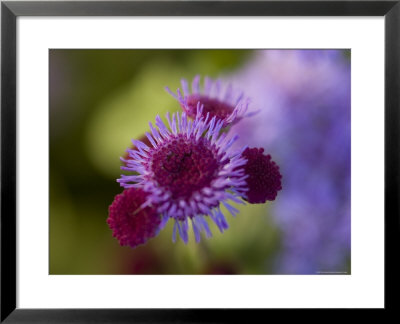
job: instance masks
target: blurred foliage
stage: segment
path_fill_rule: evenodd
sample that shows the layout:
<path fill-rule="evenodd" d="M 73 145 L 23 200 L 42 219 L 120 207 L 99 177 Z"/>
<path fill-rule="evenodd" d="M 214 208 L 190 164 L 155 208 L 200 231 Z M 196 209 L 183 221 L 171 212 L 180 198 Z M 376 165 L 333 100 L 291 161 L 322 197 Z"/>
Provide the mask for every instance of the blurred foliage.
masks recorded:
<path fill-rule="evenodd" d="M 202 238 L 202 243 L 195 243 L 191 232 L 189 245 L 172 242 L 172 222 L 156 237 L 143 246 L 132 249 L 120 246 L 107 225 L 108 207 L 116 194 L 122 191 L 116 180 L 120 175 L 119 158 L 130 145 L 130 139 L 141 137 L 148 128 L 148 121 L 154 121 L 156 114 L 164 115 L 168 111 L 177 111 L 179 107 L 172 97 L 163 90 L 166 85 L 175 90 L 178 86 L 181 78 L 191 79 L 197 74 L 217 77 L 240 67 L 251 55 L 251 51 L 239 50 L 50 50 L 50 65 L 50 274 L 264 274 L 270 272 L 272 256 L 279 247 L 279 234 L 268 214 L 265 205 L 237 206 L 241 211 L 237 218 L 228 217 L 230 228 L 222 234 L 210 223 L 213 235 L 211 239 Z"/>

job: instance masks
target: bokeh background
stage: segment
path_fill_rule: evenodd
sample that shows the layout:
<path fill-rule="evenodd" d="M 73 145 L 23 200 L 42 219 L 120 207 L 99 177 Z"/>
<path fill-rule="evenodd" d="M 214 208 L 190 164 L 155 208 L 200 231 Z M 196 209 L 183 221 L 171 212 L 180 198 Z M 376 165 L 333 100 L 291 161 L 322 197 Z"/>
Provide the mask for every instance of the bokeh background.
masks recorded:
<path fill-rule="evenodd" d="M 350 50 L 49 50 L 50 78 L 50 212 L 49 274 L 339 274 L 350 274 L 350 141 Z M 235 206 L 241 211 L 237 217 L 227 216 L 230 228 L 222 234 L 209 222 L 213 237 L 195 244 L 192 232 L 188 244 L 172 242 L 172 222 L 155 238 L 138 248 L 121 247 L 106 223 L 108 208 L 116 194 L 123 190 L 115 180 L 121 175 L 119 157 L 123 155 L 132 138 L 140 138 L 148 128 L 148 121 L 154 121 L 156 115 L 180 110 L 179 105 L 164 90 L 165 85 L 174 90 L 179 87 L 181 78 L 192 79 L 196 74 L 222 79 L 233 84 L 236 89 L 244 91 L 252 99 L 251 109 L 260 109 L 259 114 L 240 122 L 231 129 L 241 136 L 238 144 L 264 148 L 280 166 L 283 177 L 283 188 L 274 202 L 258 205 Z"/>

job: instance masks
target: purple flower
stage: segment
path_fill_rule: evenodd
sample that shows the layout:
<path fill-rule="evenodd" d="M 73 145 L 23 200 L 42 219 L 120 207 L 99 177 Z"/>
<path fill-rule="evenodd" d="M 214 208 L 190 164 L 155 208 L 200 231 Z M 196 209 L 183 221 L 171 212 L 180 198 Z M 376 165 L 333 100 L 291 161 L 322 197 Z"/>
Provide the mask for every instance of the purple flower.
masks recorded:
<path fill-rule="evenodd" d="M 200 232 L 204 230 L 207 236 L 212 236 L 204 216 L 209 216 L 215 223 L 221 232 L 229 227 L 220 208 L 220 204 L 224 205 L 233 216 L 238 212 L 228 201 L 242 203 L 240 199 L 246 190 L 246 177 L 243 167 L 247 161 L 241 156 L 245 147 L 238 150 L 233 150 L 232 146 L 238 137 L 221 133 L 224 121 L 215 116 L 211 118 L 209 113 L 204 116 L 202 106 L 197 102 L 197 112 L 194 121 L 188 119 L 186 112 L 172 114 L 172 120 L 167 113 L 168 128 L 158 115 L 156 119 L 157 130 L 150 122 L 151 134 L 145 133 L 152 146 L 137 140 L 132 141 L 136 149 L 128 149 L 129 159 L 121 159 L 126 164 L 120 168 L 137 174 L 123 175 L 117 181 L 125 188 L 142 188 L 147 194 L 146 201 L 142 204 L 142 208 L 153 206 L 162 217 L 161 229 L 171 217 L 175 221 L 173 235 L 174 242 L 177 231 L 184 242 L 188 242 L 189 221 L 191 221 L 196 241 L 200 241 Z"/>
<path fill-rule="evenodd" d="M 189 92 L 187 81 L 182 79 L 183 96 L 178 88 L 176 95 L 166 88 L 178 101 L 183 109 L 182 113 L 167 114 L 168 128 L 159 116 L 156 117 L 156 128 L 150 123 L 150 132 L 141 140 L 132 140 L 133 147 L 127 150 L 127 155 L 121 159 L 124 165 L 120 169 L 130 172 L 117 180 L 125 190 L 122 195 L 117 195 L 109 210 L 108 222 L 120 244 L 133 247 L 144 243 L 159 232 L 172 217 L 174 221 L 173 239 L 175 243 L 177 231 L 186 244 L 188 240 L 188 231 L 191 222 L 196 242 L 200 242 L 200 235 L 203 230 L 208 238 L 212 235 L 207 222 L 208 215 L 222 232 L 228 228 L 228 224 L 220 208 L 222 204 L 234 216 L 239 212 L 230 202 L 244 203 L 241 199 L 254 203 L 263 203 L 267 200 L 274 200 L 281 187 L 281 177 L 278 166 L 271 159 L 270 155 L 263 154 L 263 149 L 246 149 L 247 145 L 234 149 L 238 136 L 231 136 L 231 131 L 226 127 L 238 122 L 241 118 L 250 116 L 255 113 L 246 113 L 249 102 L 242 94 L 234 95 L 230 85 L 222 92 L 219 80 L 214 82 L 206 78 L 203 93 L 199 87 L 199 77 L 195 77 L 192 87 L 193 91 Z"/>
<path fill-rule="evenodd" d="M 178 87 L 177 94 L 173 93 L 167 86 L 166 88 L 167 92 L 171 94 L 179 103 L 188 116 L 193 119 L 196 117 L 198 103 L 204 106 L 203 113 L 205 114 L 209 113 L 211 118 L 215 117 L 218 119 L 223 120 L 223 127 L 224 127 L 237 122 L 242 118 L 254 115 L 256 112 L 247 113 L 250 100 L 244 97 L 243 92 L 235 93 L 230 85 L 222 87 L 220 80 L 213 80 L 207 77 L 204 79 L 204 86 L 202 90 L 200 88 L 200 76 L 196 76 L 193 80 L 192 85 L 192 92 L 190 92 L 187 80 L 183 79 L 181 81 L 183 95 Z"/>

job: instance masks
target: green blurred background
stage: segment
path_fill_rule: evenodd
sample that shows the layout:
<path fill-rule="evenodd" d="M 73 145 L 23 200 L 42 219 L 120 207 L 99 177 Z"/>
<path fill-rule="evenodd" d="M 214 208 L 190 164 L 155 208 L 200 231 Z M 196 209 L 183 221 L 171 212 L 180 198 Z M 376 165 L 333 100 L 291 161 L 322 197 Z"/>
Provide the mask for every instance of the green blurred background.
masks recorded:
<path fill-rule="evenodd" d="M 119 158 L 130 145 L 132 138 L 140 138 L 148 128 L 148 121 L 154 121 L 156 115 L 181 110 L 173 98 L 163 90 L 166 85 L 175 91 L 182 77 L 190 80 L 197 74 L 215 77 L 234 72 L 252 57 L 253 52 L 244 50 L 49 50 L 50 66 L 50 239 L 49 254 L 50 274 L 265 274 L 271 272 L 273 255 L 279 250 L 280 234 L 266 211 L 268 205 L 255 205 L 237 206 L 242 212 L 235 218 L 227 216 L 230 228 L 222 234 L 210 223 L 213 235 L 211 239 L 202 238 L 201 243 L 195 243 L 191 232 L 188 246 L 180 241 L 172 243 L 172 222 L 155 238 L 135 249 L 120 246 L 107 225 L 108 207 L 122 189 L 115 180 L 121 175 Z"/>

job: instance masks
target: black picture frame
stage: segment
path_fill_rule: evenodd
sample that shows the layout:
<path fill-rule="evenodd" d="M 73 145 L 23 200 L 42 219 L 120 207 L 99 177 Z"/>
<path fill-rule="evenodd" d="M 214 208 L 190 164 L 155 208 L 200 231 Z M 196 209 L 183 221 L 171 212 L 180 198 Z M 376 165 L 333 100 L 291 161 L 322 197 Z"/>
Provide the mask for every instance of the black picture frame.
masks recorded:
<path fill-rule="evenodd" d="M 172 322 L 176 323 L 193 322 L 232 322 L 241 321 L 242 316 L 247 319 L 266 318 L 265 312 L 273 310 L 216 309 L 212 310 L 178 309 L 16 309 L 16 161 L 16 43 L 17 39 L 16 20 L 18 16 L 384 16 L 385 22 L 385 310 L 394 310 L 396 306 L 393 297 L 399 282 L 395 262 L 399 254 L 399 176 L 400 148 L 399 144 L 400 100 L 400 0 L 394 1 L 109 1 L 93 2 L 85 1 L 17 1 L 2 1 L 1 8 L 1 243 L 1 322 L 10 323 L 91 323 Z"/>

